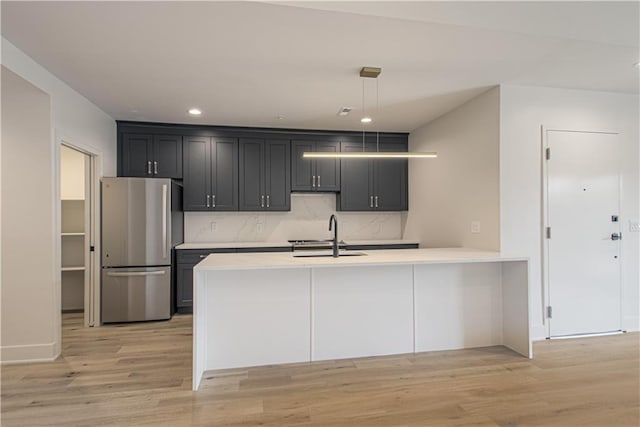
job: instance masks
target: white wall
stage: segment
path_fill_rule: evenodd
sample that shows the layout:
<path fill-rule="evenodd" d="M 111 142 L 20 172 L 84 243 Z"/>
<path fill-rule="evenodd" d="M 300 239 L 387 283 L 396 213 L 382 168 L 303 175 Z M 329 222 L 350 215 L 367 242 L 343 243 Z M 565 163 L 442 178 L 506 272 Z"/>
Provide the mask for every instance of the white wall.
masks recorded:
<path fill-rule="evenodd" d="M 2 320 L 2 361 L 22 361 L 32 359 L 49 359 L 59 354 L 61 325 L 60 314 L 60 212 L 59 167 L 60 143 L 64 142 L 97 155 L 98 175 L 114 176 L 116 172 L 116 125 L 114 120 L 84 97 L 57 78 L 2 37 L 1 64 L 49 96 L 50 100 L 50 117 L 45 121 L 49 131 L 48 146 L 37 146 L 36 158 L 47 165 L 45 175 L 38 174 L 38 191 L 47 191 L 37 202 L 37 209 L 29 210 L 14 227 L 6 229 L 4 217 L 13 218 L 18 207 L 3 200 L 2 272 Z M 28 288 L 21 285 L 21 281 L 6 275 L 4 271 L 8 266 L 7 254 L 31 251 L 34 247 L 43 248 L 41 256 L 29 255 L 30 267 L 26 277 L 46 272 L 50 277 L 41 283 L 46 287 L 47 293 L 38 292 L 38 299 L 42 295 L 53 300 L 54 312 L 48 309 L 52 301 L 43 302 L 41 307 L 35 303 Z M 13 173 L 5 173 L 4 165 L 10 163 L 6 156 L 4 143 L 2 161 L 3 189 L 6 182 L 29 182 L 35 168 L 32 163 L 20 169 L 10 169 Z M 7 232 L 28 236 L 33 224 L 43 222 L 52 227 L 53 233 L 43 233 L 35 241 L 27 238 L 7 240 Z M 32 157 L 34 147 L 23 143 L 13 154 L 18 158 Z M 10 312 L 5 313 L 5 292 L 9 292 L 14 302 Z M 5 101 L 3 89 L 2 112 L 13 110 L 13 102 Z M 53 339 L 43 336 L 40 331 L 55 328 Z M 55 355 L 42 351 L 41 346 L 48 346 L 53 343 Z M 50 256 L 54 257 L 55 269 L 49 270 L 46 264 Z M 10 354 L 5 351 L 5 345 L 21 345 Z M 42 123 L 31 117 L 30 126 L 39 127 Z M 29 193 L 29 187 L 23 187 L 23 194 Z M 28 322 L 30 330 L 20 324 Z M 18 340 L 9 340 L 12 336 Z"/>
<path fill-rule="evenodd" d="M 54 321 L 56 311 L 54 291 L 55 259 L 51 244 L 54 240 L 54 225 L 51 217 L 52 213 L 47 207 L 53 206 L 51 179 L 53 174 L 50 117 L 50 96 L 2 66 L 1 78 L 2 92 L 2 204 L 4 208 L 2 216 L 2 234 L 1 353 L 2 362 L 25 359 L 53 359 L 58 351 Z"/>
<path fill-rule="evenodd" d="M 402 235 L 403 214 L 399 212 L 372 212 L 368 213 L 344 212 L 336 212 L 336 196 L 332 194 L 311 194 L 293 193 L 291 199 L 291 212 L 185 212 L 185 243 L 212 242 L 284 242 L 295 239 L 328 239 L 333 235 L 328 230 L 328 222 L 330 215 L 335 213 L 339 220 L 339 238 L 346 240 L 390 240 L 400 239 Z"/>
<path fill-rule="evenodd" d="M 542 216 L 541 165 L 542 159 L 541 126 L 548 128 L 574 130 L 609 131 L 619 132 L 623 152 L 622 179 L 622 203 L 620 215 L 623 226 L 622 257 L 623 328 L 630 330 L 639 330 L 638 301 L 640 252 L 638 234 L 629 231 L 629 220 L 637 220 L 640 216 L 639 140 L 638 127 L 639 108 L 637 95 L 633 95 L 534 87 L 510 86 L 501 86 L 500 190 L 501 250 L 505 256 L 525 256 L 530 258 L 531 310 L 534 340 L 542 338 L 547 334 L 543 320 L 543 294 L 541 270 L 542 242 L 541 236 Z"/>
<path fill-rule="evenodd" d="M 409 163 L 409 210 L 404 238 L 419 240 L 422 247 L 468 247 L 491 250 L 500 250 L 499 175 L 500 88 L 493 88 L 450 112 L 412 132 L 409 137 L 409 151 L 437 151 L 438 159 L 411 159 Z M 480 233 L 471 233 L 471 221 L 480 221 Z"/>
<path fill-rule="evenodd" d="M 62 145 L 60 153 L 60 188 L 62 200 L 85 200 L 85 163 L 86 155 L 78 151 Z"/>

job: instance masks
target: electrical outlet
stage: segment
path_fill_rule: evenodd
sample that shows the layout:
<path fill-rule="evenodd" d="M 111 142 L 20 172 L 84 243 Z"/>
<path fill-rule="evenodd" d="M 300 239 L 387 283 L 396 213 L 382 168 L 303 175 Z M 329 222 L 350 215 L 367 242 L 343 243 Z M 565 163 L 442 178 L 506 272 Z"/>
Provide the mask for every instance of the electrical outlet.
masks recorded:
<path fill-rule="evenodd" d="M 256 232 L 259 234 L 263 232 L 263 223 L 257 223 L 256 226 Z"/>
<path fill-rule="evenodd" d="M 480 221 L 472 221 L 471 224 L 471 233 L 478 234 L 476 233 L 480 233 Z"/>
<path fill-rule="evenodd" d="M 213 232 L 217 231 L 217 223 L 215 221 L 211 221 L 210 226 L 211 231 Z"/>
<path fill-rule="evenodd" d="M 629 220 L 629 231 L 632 232 L 640 232 L 640 221 L 636 220 Z"/>

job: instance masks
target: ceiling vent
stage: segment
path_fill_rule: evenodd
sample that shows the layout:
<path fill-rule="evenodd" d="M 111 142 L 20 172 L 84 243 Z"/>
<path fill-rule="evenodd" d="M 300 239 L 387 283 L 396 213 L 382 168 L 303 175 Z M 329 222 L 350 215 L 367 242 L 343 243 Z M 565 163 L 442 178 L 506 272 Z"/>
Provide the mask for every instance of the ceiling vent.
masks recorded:
<path fill-rule="evenodd" d="M 341 116 L 342 117 L 346 116 L 351 112 L 353 108 L 351 107 L 340 107 L 339 111 L 337 112 L 337 116 Z"/>

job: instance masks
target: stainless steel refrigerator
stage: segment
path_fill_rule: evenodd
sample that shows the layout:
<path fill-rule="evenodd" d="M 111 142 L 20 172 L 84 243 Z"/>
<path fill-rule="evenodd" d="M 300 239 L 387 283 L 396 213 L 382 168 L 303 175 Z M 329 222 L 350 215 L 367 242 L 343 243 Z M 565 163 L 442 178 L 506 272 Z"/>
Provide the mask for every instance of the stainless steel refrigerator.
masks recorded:
<path fill-rule="evenodd" d="M 101 318 L 103 323 L 169 319 L 172 313 L 172 248 L 183 241 L 183 222 L 181 186 L 169 179 L 145 178 L 102 178 L 102 204 L 101 227 L 102 239 Z"/>

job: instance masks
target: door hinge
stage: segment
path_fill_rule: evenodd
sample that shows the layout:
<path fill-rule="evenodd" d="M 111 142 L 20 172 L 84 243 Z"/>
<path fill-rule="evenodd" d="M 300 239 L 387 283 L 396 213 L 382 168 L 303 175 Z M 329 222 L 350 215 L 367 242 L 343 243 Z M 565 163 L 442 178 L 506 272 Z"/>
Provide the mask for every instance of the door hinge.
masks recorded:
<path fill-rule="evenodd" d="M 545 150 L 545 156 L 546 160 L 550 160 L 551 152 L 549 147 L 548 146 Z"/>
<path fill-rule="evenodd" d="M 551 238 L 551 227 L 546 227 L 546 238 L 549 239 Z"/>
<path fill-rule="evenodd" d="M 547 306 L 546 310 L 547 312 L 547 318 L 552 318 L 552 308 L 551 306 Z"/>

